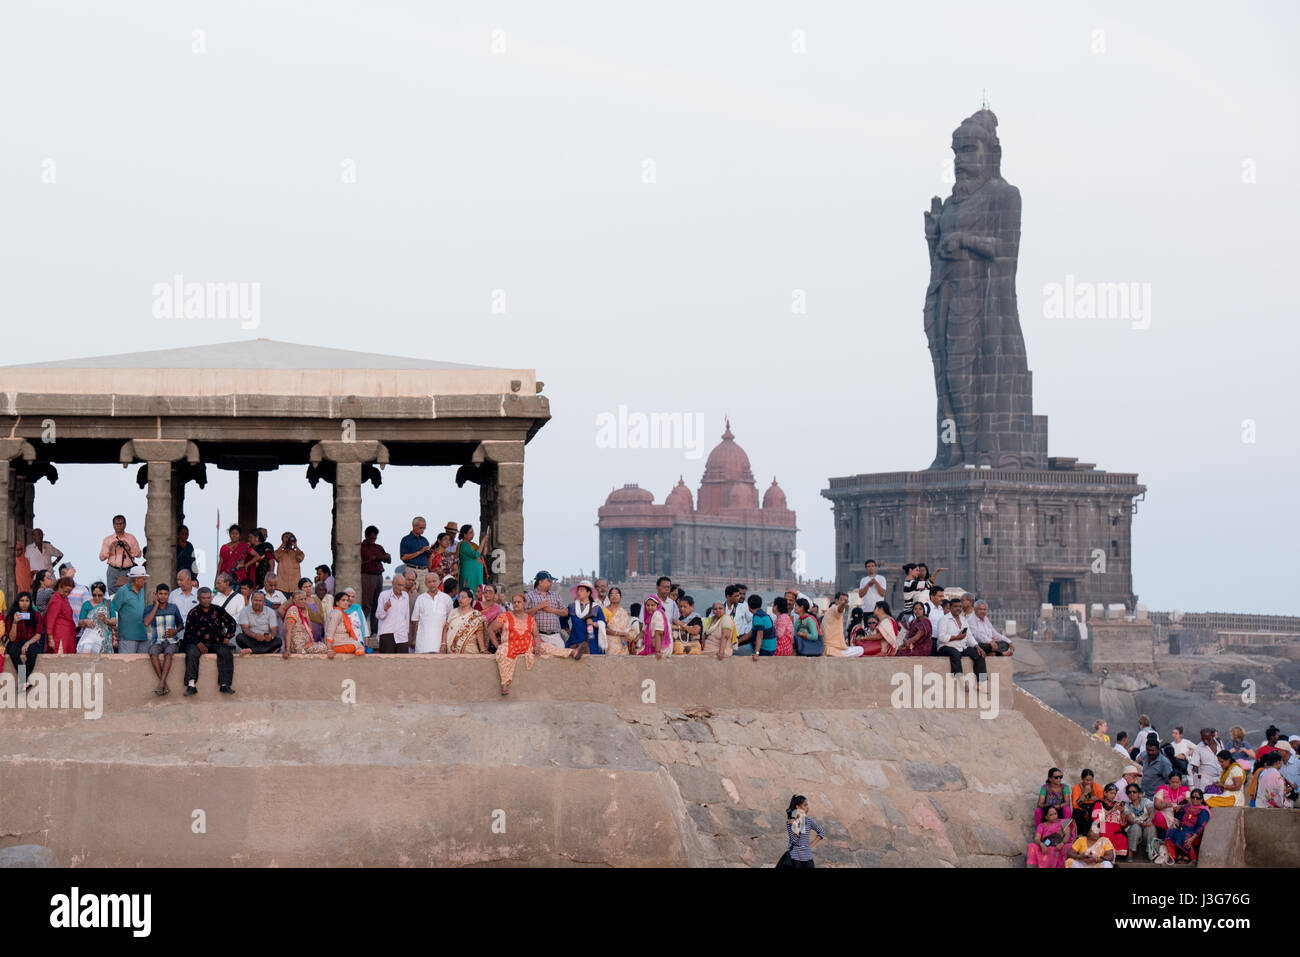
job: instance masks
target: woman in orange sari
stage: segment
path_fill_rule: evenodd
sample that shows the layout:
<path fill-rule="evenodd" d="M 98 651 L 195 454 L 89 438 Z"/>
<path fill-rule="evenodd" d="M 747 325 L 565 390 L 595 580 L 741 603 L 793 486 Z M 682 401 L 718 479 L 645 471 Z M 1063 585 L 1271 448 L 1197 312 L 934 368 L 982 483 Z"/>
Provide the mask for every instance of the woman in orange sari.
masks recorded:
<path fill-rule="evenodd" d="M 327 615 L 325 629 L 325 641 L 328 657 L 333 658 L 336 652 L 365 656 L 365 644 L 357 634 L 352 620 L 347 612 L 352 600 L 351 595 L 346 592 L 340 592 L 334 599 L 334 607 Z"/>
<path fill-rule="evenodd" d="M 584 642 L 573 648 L 558 648 L 539 640 L 537 626 L 533 616 L 526 613 L 526 595 L 522 592 L 517 592 L 511 598 L 512 606 L 510 610 L 497 616 L 493 624 L 498 645 L 495 655 L 499 672 L 501 695 L 508 695 L 515 671 L 516 658 L 522 655 L 525 659 L 527 669 L 531 671 L 536 657 L 570 657 L 576 660 L 584 656 L 587 646 Z"/>
<path fill-rule="evenodd" d="M 288 659 L 291 654 L 324 654 L 328 652 L 328 645 L 322 641 L 316 641 L 311 625 L 310 613 L 305 590 L 300 587 L 292 592 L 291 601 L 284 613 L 284 629 L 285 637 L 282 653 L 283 659 Z"/>
<path fill-rule="evenodd" d="M 1086 834 L 1092 825 L 1092 813 L 1094 806 L 1102 800 L 1103 794 L 1101 787 L 1095 781 L 1094 771 L 1086 768 L 1081 771 L 1080 783 L 1073 786 L 1071 793 L 1071 808 L 1077 831 L 1081 834 Z"/>

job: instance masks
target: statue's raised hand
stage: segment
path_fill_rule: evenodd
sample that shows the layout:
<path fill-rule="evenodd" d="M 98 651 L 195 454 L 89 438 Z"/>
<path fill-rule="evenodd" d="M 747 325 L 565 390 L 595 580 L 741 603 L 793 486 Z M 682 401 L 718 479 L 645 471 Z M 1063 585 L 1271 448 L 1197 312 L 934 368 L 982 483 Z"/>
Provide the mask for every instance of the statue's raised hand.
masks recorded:
<path fill-rule="evenodd" d="M 937 196 L 932 198 L 931 210 L 924 213 L 925 233 L 927 240 L 933 240 L 937 238 L 939 230 L 939 220 L 942 209 L 942 200 Z"/>

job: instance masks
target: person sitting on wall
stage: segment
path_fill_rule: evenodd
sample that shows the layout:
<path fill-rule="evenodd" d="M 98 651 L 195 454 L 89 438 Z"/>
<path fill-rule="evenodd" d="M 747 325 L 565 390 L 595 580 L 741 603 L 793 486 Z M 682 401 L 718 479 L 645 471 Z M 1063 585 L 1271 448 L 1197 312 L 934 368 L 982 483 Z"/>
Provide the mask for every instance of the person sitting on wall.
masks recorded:
<path fill-rule="evenodd" d="M 1102 787 L 1095 781 L 1094 771 L 1086 767 L 1081 771 L 1080 782 L 1071 788 L 1071 807 L 1077 830 L 1085 834 L 1093 822 L 1093 809 L 1102 801 L 1103 795 Z"/>
<path fill-rule="evenodd" d="M 235 639 L 242 656 L 273 653 L 281 648 L 283 642 L 278 636 L 279 618 L 276 612 L 266 605 L 266 595 L 260 590 L 252 593 L 251 604 L 241 611 L 238 620 L 240 632 Z"/>
<path fill-rule="evenodd" d="M 967 595 L 963 600 L 963 612 L 971 634 L 985 655 L 1010 657 L 1014 655 L 1014 644 L 994 628 L 992 620 L 988 616 L 988 604 L 982 599 L 972 603 Z M 973 616 L 969 613 L 973 610 Z"/>
<path fill-rule="evenodd" d="M 694 597 L 683 594 L 678 597 L 680 619 L 672 623 L 674 635 L 674 654 L 688 654 L 701 653 L 704 622 L 700 615 L 694 611 Z"/>
<path fill-rule="evenodd" d="M 702 625 L 704 634 L 703 653 L 712 654 L 719 660 L 723 660 L 734 653 L 736 638 L 736 627 L 733 617 L 727 613 L 724 602 L 718 601 L 713 604 L 710 615 Z M 689 600 L 688 595 L 683 601 L 684 606 L 682 612 L 684 617 L 687 613 L 686 605 Z"/>
<path fill-rule="evenodd" d="M 973 671 L 979 681 L 986 681 L 987 669 L 984 652 L 969 633 L 969 628 L 960 615 L 960 603 L 955 606 L 950 605 L 949 613 L 941 619 L 938 630 L 935 634 L 939 654 L 948 658 L 952 675 L 959 675 L 963 673 L 962 658 L 970 658 L 973 663 Z M 1086 829 L 1087 821 L 1080 821 L 1079 826 L 1081 831 Z"/>
<path fill-rule="evenodd" d="M 1130 818 L 1126 831 L 1126 837 L 1130 851 L 1129 859 L 1133 860 L 1139 851 L 1150 860 L 1154 856 L 1150 851 L 1157 838 L 1154 824 L 1155 810 L 1153 799 L 1144 795 L 1139 784 L 1134 783 L 1126 785 L 1126 795 Z"/>
<path fill-rule="evenodd" d="M 571 589 L 574 600 L 568 607 L 567 621 L 569 625 L 569 635 L 565 647 L 574 648 L 581 644 L 586 644 L 586 654 L 604 654 L 609 639 L 605 633 L 606 621 L 603 610 L 597 602 L 593 600 L 594 586 L 590 580 L 583 580 Z"/>
<path fill-rule="evenodd" d="M 932 626 L 929 618 L 923 615 L 912 617 L 908 624 L 905 637 L 895 653 L 900 656 L 909 656 L 928 657 L 933 653 L 933 635 Z"/>
<path fill-rule="evenodd" d="M 185 695 L 190 697 L 198 692 L 196 686 L 201 655 L 211 652 L 216 655 L 219 687 L 222 693 L 233 694 L 233 655 L 231 641 L 237 629 L 236 621 L 222 608 L 212 603 L 212 592 L 208 587 L 201 587 L 198 592 L 199 603 L 186 617 L 183 641 L 186 659 L 185 679 L 187 685 Z"/>

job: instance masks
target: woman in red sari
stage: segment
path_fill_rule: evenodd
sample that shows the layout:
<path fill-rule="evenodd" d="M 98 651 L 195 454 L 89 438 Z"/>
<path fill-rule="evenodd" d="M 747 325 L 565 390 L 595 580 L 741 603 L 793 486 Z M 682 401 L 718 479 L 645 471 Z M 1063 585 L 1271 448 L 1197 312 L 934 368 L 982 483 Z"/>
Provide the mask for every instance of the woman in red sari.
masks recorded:
<path fill-rule="evenodd" d="M 774 652 L 774 656 L 792 656 L 794 652 L 794 624 L 790 614 L 789 604 L 784 596 L 778 596 L 773 600 L 774 622 L 774 630 L 776 637 L 776 648 Z"/>
<path fill-rule="evenodd" d="M 240 527 L 236 524 L 232 524 L 228 530 L 230 541 L 219 549 L 218 574 L 223 573 L 230 575 L 232 583 L 237 587 L 240 582 L 245 580 L 244 561 L 249 547 L 247 543 L 241 540 L 242 534 Z"/>
<path fill-rule="evenodd" d="M 71 578 L 66 577 L 59 580 L 47 606 L 45 617 L 46 653 L 53 654 L 76 654 L 77 622 L 67 598 L 75 586 L 75 581 Z"/>
<path fill-rule="evenodd" d="M 1114 847 L 1117 860 L 1126 858 L 1128 854 L 1126 827 L 1131 822 L 1127 821 L 1125 811 L 1128 805 L 1117 801 L 1118 788 L 1113 782 L 1104 787 L 1102 801 L 1094 805 L 1092 812 L 1093 820 L 1101 825 L 1102 835 L 1108 839 Z"/>

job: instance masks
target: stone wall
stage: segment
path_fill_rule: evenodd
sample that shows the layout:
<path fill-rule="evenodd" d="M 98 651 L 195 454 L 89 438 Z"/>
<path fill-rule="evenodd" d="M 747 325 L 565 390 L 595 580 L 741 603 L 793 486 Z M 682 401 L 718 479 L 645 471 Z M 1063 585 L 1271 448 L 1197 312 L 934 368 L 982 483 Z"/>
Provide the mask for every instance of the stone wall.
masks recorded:
<path fill-rule="evenodd" d="M 214 661 L 205 659 L 198 697 L 184 699 L 176 676 L 172 696 L 155 698 L 148 663 L 142 656 L 46 658 L 39 669 L 101 677 L 103 716 L 89 721 L 76 711 L 9 710 L 0 749 L 0 846 L 36 842 L 75 866 L 228 865 L 772 865 L 785 848 L 783 811 L 792 792 L 806 794 L 828 837 L 818 861 L 838 865 L 1015 865 L 1023 862 L 1035 795 L 1049 765 L 1062 764 L 1069 723 L 1023 710 L 1032 699 L 1013 688 L 1009 661 L 991 662 L 998 695 L 983 710 L 894 708 L 896 674 L 943 675 L 945 663 L 795 659 L 718 662 L 712 659 L 544 661 L 518 674 L 513 693 L 503 700 L 497 691 L 495 663 L 487 658 L 244 659 L 236 662 L 235 697 L 216 694 Z"/>

